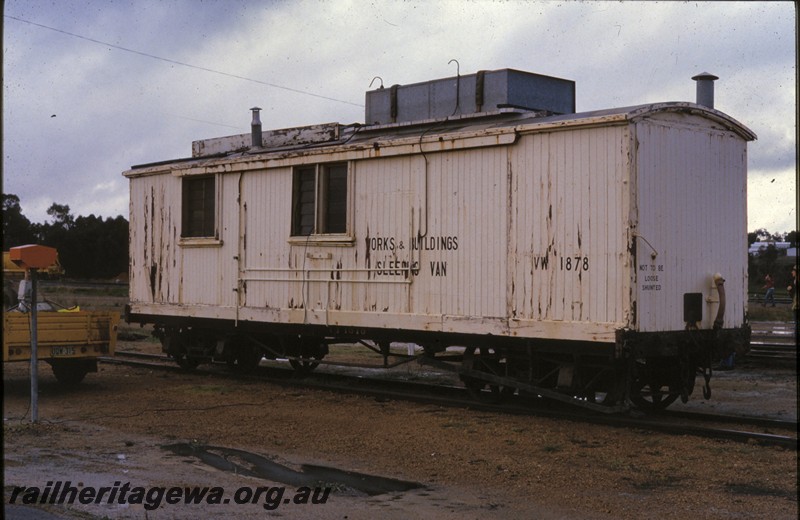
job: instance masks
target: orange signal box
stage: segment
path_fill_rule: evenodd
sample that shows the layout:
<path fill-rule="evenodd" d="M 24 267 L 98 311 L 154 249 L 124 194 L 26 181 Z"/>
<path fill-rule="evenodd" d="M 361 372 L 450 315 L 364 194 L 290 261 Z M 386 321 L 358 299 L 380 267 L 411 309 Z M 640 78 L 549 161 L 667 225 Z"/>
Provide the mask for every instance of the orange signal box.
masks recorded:
<path fill-rule="evenodd" d="M 10 260 L 20 267 L 27 269 L 45 269 L 56 263 L 57 259 L 57 250 L 50 247 L 39 245 L 26 245 L 10 248 L 9 253 Z"/>

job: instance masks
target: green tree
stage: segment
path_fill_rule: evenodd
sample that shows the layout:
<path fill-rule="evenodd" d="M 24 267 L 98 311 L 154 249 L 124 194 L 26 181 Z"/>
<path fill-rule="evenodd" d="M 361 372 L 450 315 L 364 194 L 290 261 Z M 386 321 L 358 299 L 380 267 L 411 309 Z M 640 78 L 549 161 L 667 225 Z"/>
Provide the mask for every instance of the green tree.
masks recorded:
<path fill-rule="evenodd" d="M 19 197 L 13 194 L 2 194 L 2 246 L 4 251 L 8 251 L 12 247 L 34 243 L 36 242 L 36 236 L 31 222 L 23 215 Z"/>
<path fill-rule="evenodd" d="M 128 264 L 128 221 L 121 216 L 104 219 L 95 215 L 73 217 L 69 205 L 53 203 L 47 211 L 52 221 L 42 224 L 31 223 L 22 213 L 19 198 L 15 195 L 3 195 L 2 221 L 3 225 L 3 249 L 30 243 L 38 243 L 56 248 L 59 254 L 59 259 L 67 277 L 104 279 L 116 277 L 127 272 Z"/>
<path fill-rule="evenodd" d="M 775 272 L 777 260 L 779 254 L 777 249 L 773 244 L 769 244 L 763 252 L 762 251 L 758 258 L 759 272 L 760 279 L 769 274 L 775 279 Z"/>
<path fill-rule="evenodd" d="M 80 216 L 76 218 L 64 241 L 61 246 L 60 254 L 61 262 L 68 276 L 74 278 L 88 278 L 105 279 L 115 277 L 127 271 L 128 259 L 128 222 L 122 217 L 103 219 L 92 214 L 87 217 Z"/>
<path fill-rule="evenodd" d="M 749 244 L 758 241 L 766 241 L 772 238 L 772 234 L 764 228 L 760 228 L 748 234 L 748 240 Z M 752 241 L 751 237 L 755 237 Z"/>
<path fill-rule="evenodd" d="M 52 218 L 52 222 L 41 224 L 36 227 L 38 237 L 41 244 L 57 249 L 59 252 L 59 258 L 62 264 L 65 268 L 63 261 L 63 250 L 71 228 L 74 222 L 74 217 L 71 215 L 69 206 L 56 203 L 53 203 L 47 211 L 47 214 Z"/>
<path fill-rule="evenodd" d="M 54 202 L 47 211 L 47 214 L 53 218 L 53 226 L 67 230 L 71 228 L 74 223 L 74 218 L 70 212 L 70 206 L 58 204 Z"/>

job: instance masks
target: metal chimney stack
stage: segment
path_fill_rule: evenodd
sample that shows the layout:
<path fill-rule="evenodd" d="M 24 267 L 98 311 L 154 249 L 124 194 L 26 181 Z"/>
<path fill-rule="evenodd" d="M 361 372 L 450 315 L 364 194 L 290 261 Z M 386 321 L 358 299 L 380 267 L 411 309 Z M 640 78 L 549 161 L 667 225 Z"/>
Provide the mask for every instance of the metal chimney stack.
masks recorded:
<path fill-rule="evenodd" d="M 261 148 L 263 144 L 262 135 L 262 127 L 260 119 L 260 107 L 254 107 L 250 109 L 252 111 L 251 134 L 251 147 L 256 148 Z"/>
<path fill-rule="evenodd" d="M 699 105 L 705 106 L 712 109 L 714 108 L 714 81 L 718 79 L 718 77 L 706 72 L 704 72 L 691 78 L 697 82 L 696 93 L 696 103 Z"/>

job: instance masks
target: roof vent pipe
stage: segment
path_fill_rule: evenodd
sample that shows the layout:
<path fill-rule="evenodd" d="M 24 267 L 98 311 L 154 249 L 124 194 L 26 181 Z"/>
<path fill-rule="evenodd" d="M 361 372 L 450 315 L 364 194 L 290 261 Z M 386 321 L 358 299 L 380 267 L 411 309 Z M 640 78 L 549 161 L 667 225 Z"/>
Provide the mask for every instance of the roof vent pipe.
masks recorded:
<path fill-rule="evenodd" d="M 718 77 L 706 72 L 704 72 L 691 78 L 697 82 L 696 91 L 696 103 L 699 105 L 714 109 L 714 81 L 718 79 Z"/>
<path fill-rule="evenodd" d="M 263 147 L 262 134 L 262 127 L 259 113 L 261 109 L 260 107 L 254 107 L 250 109 L 252 111 L 251 134 L 251 147 L 258 148 Z"/>

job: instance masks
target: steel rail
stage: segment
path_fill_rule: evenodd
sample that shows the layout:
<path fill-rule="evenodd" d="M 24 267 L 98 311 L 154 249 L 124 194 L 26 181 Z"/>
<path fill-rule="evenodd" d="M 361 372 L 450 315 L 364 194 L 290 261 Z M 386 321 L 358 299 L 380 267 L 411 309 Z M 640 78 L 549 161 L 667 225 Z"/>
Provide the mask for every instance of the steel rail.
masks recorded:
<path fill-rule="evenodd" d="M 763 417 L 748 416 L 728 415 L 723 415 L 715 413 L 708 413 L 672 410 L 663 410 L 652 414 L 655 417 L 664 417 L 672 419 L 686 419 L 694 421 L 702 421 L 722 423 L 733 423 L 746 424 L 759 427 L 792 430 L 797 431 L 798 425 L 797 421 L 789 421 Z"/>

